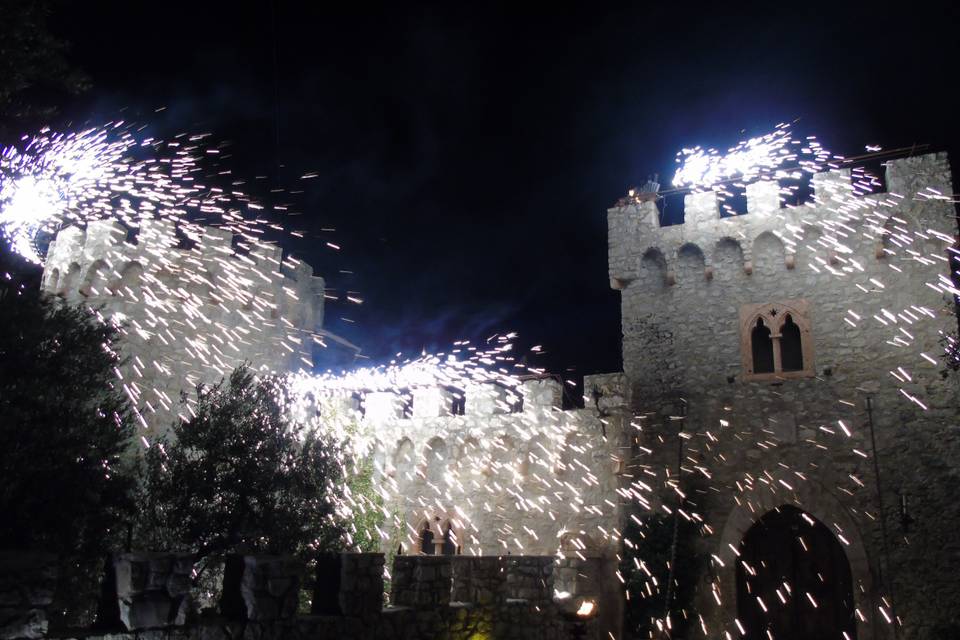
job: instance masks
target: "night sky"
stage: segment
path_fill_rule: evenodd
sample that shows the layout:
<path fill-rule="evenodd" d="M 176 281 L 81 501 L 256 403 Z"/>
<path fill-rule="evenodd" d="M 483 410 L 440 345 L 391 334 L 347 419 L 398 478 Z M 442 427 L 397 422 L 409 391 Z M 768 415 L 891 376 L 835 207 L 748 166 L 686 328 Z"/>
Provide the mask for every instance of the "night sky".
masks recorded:
<path fill-rule="evenodd" d="M 541 343 L 548 353 L 536 363 L 570 376 L 620 369 L 619 294 L 607 286 L 605 209 L 650 173 L 670 174 L 679 148 L 698 144 L 723 148 L 797 118 L 797 133 L 817 136 L 828 149 L 848 155 L 862 154 L 867 143 L 892 148 L 924 142 L 960 157 L 956 102 L 958 49 L 954 10 L 908 2 L 895 11 L 800 3 L 766 3 L 762 11 L 739 13 L 725 2 L 703 10 L 692 2 L 610 9 L 602 3 L 583 3 L 576 10 L 472 7 L 460 3 L 440 9 L 329 7 L 334 3 L 240 2 L 63 2 L 53 14 L 51 30 L 72 44 L 70 60 L 89 75 L 93 89 L 61 109 L 63 120 L 100 122 L 120 117 L 147 124 L 154 135 L 211 132 L 214 140 L 230 142 L 228 163 L 246 191 L 259 198 L 294 202 L 303 215 L 283 221 L 288 228 L 308 230 L 306 240 L 284 242 L 286 249 L 310 262 L 336 292 L 358 291 L 364 305 L 329 303 L 327 328 L 360 344 L 375 362 L 400 351 L 443 350 L 454 340 L 517 330 L 522 347 Z M 327 240 L 343 246 L 339 253 L 326 248 Z"/>

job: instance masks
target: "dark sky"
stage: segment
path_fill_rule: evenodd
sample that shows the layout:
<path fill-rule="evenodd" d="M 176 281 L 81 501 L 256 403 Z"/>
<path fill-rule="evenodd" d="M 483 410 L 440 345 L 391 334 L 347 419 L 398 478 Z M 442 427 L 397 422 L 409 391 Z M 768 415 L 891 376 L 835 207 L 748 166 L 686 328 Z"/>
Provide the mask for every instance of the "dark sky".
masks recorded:
<path fill-rule="evenodd" d="M 154 133 L 207 132 L 231 143 L 230 165 L 253 195 L 269 198 L 271 189 L 304 190 L 295 199 L 304 214 L 284 224 L 310 231 L 309 240 L 287 243 L 287 248 L 312 263 L 334 289 L 360 291 L 364 305 L 330 304 L 327 327 L 361 344 L 372 357 L 445 348 L 453 340 L 517 330 L 524 345 L 543 344 L 549 353 L 539 362 L 558 372 L 575 366 L 573 375 L 620 369 L 618 294 L 607 285 L 605 209 L 651 172 L 669 173 L 678 148 L 699 144 L 727 148 L 747 134 L 764 134 L 779 122 L 800 118 L 795 129 L 839 153 L 860 154 L 867 143 L 893 147 L 929 142 L 935 149 L 960 150 L 956 103 L 958 43 L 954 10 L 913 2 L 897 9 L 845 8 L 850 3 L 766 3 L 753 12 L 730 7 L 743 3 L 717 3 L 706 9 L 680 2 L 617 9 L 589 2 L 567 11 L 556 5 L 525 9 L 449 3 L 445 8 L 413 9 L 394 2 L 389 10 L 352 2 L 352 10 L 319 2 L 76 2 L 59 5 L 52 29 L 72 43 L 71 60 L 89 74 L 94 89 L 63 110 L 66 116 L 103 122 L 119 115 L 151 125 Z M 344 246 L 338 254 L 325 248 L 327 239 Z M 297 178 L 310 170 L 320 176 L 305 182 Z"/>

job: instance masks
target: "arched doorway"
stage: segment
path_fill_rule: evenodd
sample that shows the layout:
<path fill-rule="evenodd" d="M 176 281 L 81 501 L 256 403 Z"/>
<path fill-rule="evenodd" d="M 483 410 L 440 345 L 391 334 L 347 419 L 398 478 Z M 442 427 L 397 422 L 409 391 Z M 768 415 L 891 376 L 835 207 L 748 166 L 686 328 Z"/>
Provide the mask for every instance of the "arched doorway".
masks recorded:
<path fill-rule="evenodd" d="M 842 545 L 826 526 L 805 512 L 793 506 L 783 505 L 767 513 L 746 532 L 740 545 L 740 555 L 736 569 L 737 599 L 737 617 L 746 632 L 743 637 L 749 640 L 766 640 L 770 637 L 780 640 L 856 640 L 855 606 L 850 566 Z"/>

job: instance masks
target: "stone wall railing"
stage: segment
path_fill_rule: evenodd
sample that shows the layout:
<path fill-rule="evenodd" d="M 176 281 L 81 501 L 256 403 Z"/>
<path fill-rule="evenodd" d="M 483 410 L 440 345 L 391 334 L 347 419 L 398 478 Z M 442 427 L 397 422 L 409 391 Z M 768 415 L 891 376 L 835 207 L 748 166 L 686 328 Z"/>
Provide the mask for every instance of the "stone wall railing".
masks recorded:
<path fill-rule="evenodd" d="M 280 556 L 231 556 L 226 562 L 220 611 L 197 614 L 191 600 L 190 580 L 194 562 L 187 554 L 124 553 L 115 555 L 108 564 L 96 628 L 70 631 L 71 638 L 126 640 L 226 640 L 239 637 L 263 640 L 302 640 L 394 638 L 398 640 L 429 638 L 466 639 L 480 637 L 528 640 L 601 637 L 596 618 L 579 618 L 575 612 L 582 599 L 566 593 L 555 600 L 554 577 L 557 558 L 537 556 L 474 557 L 470 556 L 398 556 L 393 564 L 391 606 L 383 608 L 383 555 L 342 553 L 324 557 L 318 565 L 311 615 L 298 615 L 304 567 L 297 559 Z M 52 602 L 57 580 L 55 556 L 40 554 L 0 553 L 0 640 L 35 640 L 48 637 L 46 614 Z M 575 559 L 566 561 L 564 566 L 581 574 L 590 566 Z"/>
<path fill-rule="evenodd" d="M 351 397 L 329 398 L 322 402 L 341 402 L 343 406 L 337 408 L 362 412 L 364 420 L 372 424 L 383 425 L 407 420 L 430 419 L 458 416 L 455 407 L 462 406 L 464 416 L 471 417 L 516 414 L 532 414 L 545 411 L 560 411 L 562 407 L 562 384 L 553 378 L 524 380 L 518 387 L 509 389 L 492 383 L 471 385 L 464 389 L 454 389 L 436 386 L 422 386 L 403 391 L 368 391 Z M 602 386 L 611 389 L 618 384 L 617 377 L 623 374 L 598 374 L 584 376 L 585 393 L 589 393 L 596 387 Z M 616 389 L 617 393 L 623 393 L 623 389 Z"/>

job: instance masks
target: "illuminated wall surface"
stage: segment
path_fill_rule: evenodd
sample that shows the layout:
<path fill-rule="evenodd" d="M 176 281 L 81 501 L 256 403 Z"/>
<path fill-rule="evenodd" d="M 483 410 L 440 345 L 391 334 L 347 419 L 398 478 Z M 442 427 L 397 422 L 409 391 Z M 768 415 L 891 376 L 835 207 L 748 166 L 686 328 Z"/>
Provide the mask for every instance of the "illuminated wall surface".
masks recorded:
<path fill-rule="evenodd" d="M 255 243 L 247 256 L 232 255 L 233 236 L 229 232 L 209 227 L 191 249 L 180 249 L 172 220 L 143 220 L 135 244 L 126 241 L 126 228 L 114 221 L 91 221 L 85 230 L 73 226 L 62 231 L 50 246 L 44 271 L 43 289 L 74 302 L 83 300 L 93 307 L 102 307 L 104 315 L 125 324 L 124 355 L 130 358 L 121 371 L 121 383 L 140 411 L 145 434 L 163 432 L 187 410 L 180 403 L 180 390 L 192 391 L 198 383 L 213 384 L 246 360 L 257 370 L 272 371 L 310 370 L 313 332 L 322 325 L 324 280 L 313 275 L 310 265 L 282 263 L 280 247 Z"/>
<path fill-rule="evenodd" d="M 349 403 L 374 441 L 375 484 L 385 496 L 384 550 L 475 555 L 555 555 L 607 559 L 603 573 L 616 590 L 615 560 L 629 513 L 664 512 L 676 503 L 679 430 L 684 432 L 679 487 L 695 505 L 690 515 L 705 525 L 698 547 L 710 561 L 696 588 L 697 625 L 713 634 L 756 634 L 758 593 L 776 625 L 788 614 L 817 622 L 824 611 L 856 620 L 844 629 L 861 637 L 893 637 L 888 618 L 903 618 L 903 637 L 925 637 L 951 621 L 960 590 L 952 571 L 960 548 L 955 531 L 960 512 L 952 494 L 958 472 L 957 382 L 940 376 L 941 332 L 955 330 L 946 251 L 955 234 L 949 165 L 944 153 L 887 162 L 884 193 L 867 194 L 842 171 L 813 176 L 814 201 L 785 209 L 775 182 L 746 184 L 747 214 L 723 219 L 713 191 L 685 196 L 685 223 L 661 228 L 653 201 L 619 206 L 608 211 L 610 284 L 622 295 L 623 372 L 586 378 L 587 409 L 562 412 L 556 383 L 547 380 L 523 382 L 521 407 L 491 384 L 466 389 L 462 415 L 447 390 L 413 388 L 411 402 L 390 392 L 362 393 Z M 75 299 L 82 297 L 127 321 L 127 364 L 120 374 L 151 426 L 176 415 L 180 389 L 217 379 L 242 360 L 275 372 L 309 367 L 311 333 L 322 325 L 323 282 L 305 265 L 281 268 L 279 249 L 256 246 L 249 256 L 222 258 L 232 244 L 229 235 L 211 229 L 193 249 L 177 249 L 172 227 L 147 221 L 136 245 L 125 242 L 122 227 L 102 222 L 63 231 L 51 247 L 44 275 L 44 289 Z M 794 565 L 825 563 L 820 580 L 849 601 L 849 611 L 817 600 L 821 593 L 768 589 L 777 566 L 754 542 L 758 526 L 769 527 L 771 541 L 793 512 L 764 517 L 782 505 L 795 505 L 800 526 L 810 526 L 808 556 L 791 549 Z M 773 371 L 754 371 L 752 325 L 763 308 L 775 355 Z M 784 312 L 795 315 L 803 344 L 790 353 L 779 319 Z M 601 616 L 612 609 L 601 596 Z"/>
<path fill-rule="evenodd" d="M 890 161 L 886 165 L 886 192 L 866 195 L 846 171 L 814 175 L 815 202 L 782 209 L 776 183 L 747 184 L 748 213 L 720 219 L 714 192 L 686 195 L 684 223 L 660 228 L 654 203 L 639 203 L 608 210 L 610 285 L 621 291 L 624 372 L 631 379 L 639 441 L 652 452 L 632 458 L 631 470 L 654 473 L 663 487 L 665 469 L 677 469 L 676 417 L 685 411 L 683 476 L 712 535 L 701 539 L 702 551 L 714 555 L 696 598 L 707 628 L 739 636 L 734 617 L 751 615 L 743 594 L 738 597 L 736 554 L 751 526 L 770 510 L 784 504 L 794 504 L 833 533 L 851 570 L 857 637 L 889 637 L 893 611 L 904 620 L 903 637 L 932 637 L 940 625 L 956 624 L 956 612 L 940 604 L 960 601 L 960 586 L 955 577 L 960 509 L 954 495 L 959 455 L 957 379 L 942 380 L 940 334 L 958 328 L 950 291 L 948 251 L 956 232 L 950 170 L 946 153 Z M 803 303 L 809 320 L 806 371 L 750 377 L 750 327 L 742 327 L 745 306 Z M 780 587 L 790 604 L 782 604 L 773 589 L 763 594 L 772 620 L 780 609 L 793 608 L 797 615 L 815 616 L 820 608 Z M 839 581 L 844 560 L 822 559 L 825 577 Z M 773 568 L 751 563 L 759 575 L 752 583 L 755 590 Z M 876 460 L 869 430 L 868 396 L 876 435 Z M 878 462 L 883 509 L 881 514 L 874 463 Z M 799 546 L 801 562 L 814 562 Z M 659 436 L 673 446 L 657 446 Z"/>

